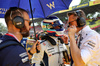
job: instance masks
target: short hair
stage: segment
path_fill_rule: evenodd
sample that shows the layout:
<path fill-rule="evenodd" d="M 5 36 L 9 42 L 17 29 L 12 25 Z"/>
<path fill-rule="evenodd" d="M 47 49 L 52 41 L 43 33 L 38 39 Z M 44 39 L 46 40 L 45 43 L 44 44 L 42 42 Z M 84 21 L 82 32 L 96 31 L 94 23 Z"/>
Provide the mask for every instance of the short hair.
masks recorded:
<path fill-rule="evenodd" d="M 86 16 L 83 10 L 76 10 L 76 11 L 72 11 L 67 13 L 67 16 L 74 15 L 74 16 L 78 16 L 76 12 L 77 11 L 80 11 L 81 15 L 79 16 L 84 18 L 85 20 L 86 18 Z"/>
<path fill-rule="evenodd" d="M 6 22 L 7 26 L 9 21 L 11 20 L 11 17 L 14 18 L 15 16 L 21 16 L 21 14 L 17 10 L 19 10 L 23 14 L 23 12 L 26 12 L 28 14 L 28 12 L 25 10 L 24 9 L 18 8 L 17 7 L 12 7 L 6 13 L 4 17 L 5 17 L 5 22 Z M 12 12 L 12 15 L 11 15 L 11 12 Z M 10 16 L 12 16 L 10 17 Z"/>

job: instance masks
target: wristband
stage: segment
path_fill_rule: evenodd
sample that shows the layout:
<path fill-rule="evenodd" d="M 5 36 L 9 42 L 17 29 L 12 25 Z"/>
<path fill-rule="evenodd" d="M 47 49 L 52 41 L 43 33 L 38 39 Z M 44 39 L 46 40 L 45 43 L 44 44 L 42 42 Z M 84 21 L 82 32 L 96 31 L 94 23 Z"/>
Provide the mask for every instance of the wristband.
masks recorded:
<path fill-rule="evenodd" d="M 28 53 L 31 55 L 33 55 L 30 51 L 29 49 Z"/>
<path fill-rule="evenodd" d="M 65 45 L 69 45 L 69 43 L 65 43 Z"/>

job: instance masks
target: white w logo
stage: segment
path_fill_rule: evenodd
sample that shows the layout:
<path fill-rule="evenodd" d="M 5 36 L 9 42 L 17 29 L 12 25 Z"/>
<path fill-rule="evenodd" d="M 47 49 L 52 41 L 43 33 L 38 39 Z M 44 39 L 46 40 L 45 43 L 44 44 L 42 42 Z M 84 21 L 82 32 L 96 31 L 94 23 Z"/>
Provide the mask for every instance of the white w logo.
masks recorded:
<path fill-rule="evenodd" d="M 54 1 L 52 3 L 46 4 L 51 10 L 53 6 L 54 9 L 55 8 Z"/>

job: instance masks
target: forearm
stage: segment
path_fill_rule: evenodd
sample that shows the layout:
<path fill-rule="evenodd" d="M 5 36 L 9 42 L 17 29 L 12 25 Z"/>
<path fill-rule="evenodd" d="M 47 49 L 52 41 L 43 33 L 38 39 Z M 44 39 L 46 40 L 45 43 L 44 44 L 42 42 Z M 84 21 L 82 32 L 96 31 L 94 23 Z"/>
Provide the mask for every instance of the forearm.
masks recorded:
<path fill-rule="evenodd" d="M 32 57 L 32 55 L 29 55 L 29 61 Z"/>
<path fill-rule="evenodd" d="M 30 60 L 31 59 L 33 55 L 30 54 L 28 51 L 27 52 L 29 59 Z M 33 54 L 35 53 L 32 53 L 31 49 L 30 51 L 31 53 Z"/>
<path fill-rule="evenodd" d="M 71 53 L 75 66 L 84 66 L 84 63 L 81 57 L 81 52 L 76 43 L 75 36 L 70 36 L 70 45 Z"/>
<path fill-rule="evenodd" d="M 36 54 L 36 47 L 37 49 L 38 50 L 42 49 L 41 48 L 39 40 L 38 42 L 37 40 L 35 44 L 33 44 L 33 45 L 29 51 L 30 52 L 27 51 L 29 58 L 30 60 L 35 52 Z M 36 45 L 37 45 L 38 46 L 36 46 Z"/>

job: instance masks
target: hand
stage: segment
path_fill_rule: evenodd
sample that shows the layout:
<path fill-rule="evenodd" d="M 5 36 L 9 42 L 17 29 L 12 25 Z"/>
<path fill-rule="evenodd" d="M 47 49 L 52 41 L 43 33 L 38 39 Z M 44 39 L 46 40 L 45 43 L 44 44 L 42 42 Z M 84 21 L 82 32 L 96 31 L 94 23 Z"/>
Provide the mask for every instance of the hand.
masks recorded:
<path fill-rule="evenodd" d="M 70 63 L 71 62 L 66 62 L 64 58 L 63 57 L 63 61 L 64 65 L 69 65 Z"/>
<path fill-rule="evenodd" d="M 63 35 L 63 37 L 61 37 L 65 44 L 68 44 L 68 36 L 67 35 Z"/>
<path fill-rule="evenodd" d="M 70 37 L 71 36 L 75 36 L 75 34 L 77 30 L 76 26 L 73 26 L 73 25 L 69 27 L 68 30 L 68 36 Z"/>
<path fill-rule="evenodd" d="M 39 51 L 41 49 L 40 42 L 37 40 L 35 44 L 34 44 L 30 50 L 30 51 L 32 54 L 36 53 L 36 46 Z M 38 44 L 38 45 L 37 46 L 37 44 Z"/>

